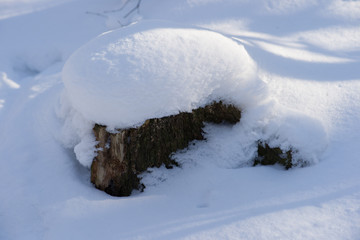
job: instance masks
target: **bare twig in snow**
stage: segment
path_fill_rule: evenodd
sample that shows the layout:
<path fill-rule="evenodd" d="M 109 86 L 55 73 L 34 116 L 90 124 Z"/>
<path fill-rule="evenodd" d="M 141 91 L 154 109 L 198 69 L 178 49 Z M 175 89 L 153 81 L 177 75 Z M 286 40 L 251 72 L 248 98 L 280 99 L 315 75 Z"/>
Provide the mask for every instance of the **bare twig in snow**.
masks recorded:
<path fill-rule="evenodd" d="M 125 19 L 127 17 L 133 12 L 137 10 L 139 12 L 140 5 L 142 0 L 138 0 L 138 2 L 136 6 L 125 15 Z"/>
<path fill-rule="evenodd" d="M 109 17 L 108 14 L 111 13 L 119 12 L 125 9 L 132 0 L 127 0 L 120 8 L 112 10 L 107 10 L 99 13 L 97 12 L 93 12 L 87 11 L 86 14 L 90 14 L 98 16 L 107 18 Z M 128 17 L 135 11 L 139 12 L 140 7 L 141 3 L 142 0 L 138 0 L 137 4 L 128 12 L 124 16 L 123 18 L 127 18 Z M 118 23 L 122 26 L 124 25 L 118 20 Z"/>
<path fill-rule="evenodd" d="M 108 16 L 104 14 L 95 12 L 86 11 L 85 13 L 88 14 L 90 14 L 98 16 L 107 18 Z"/>
<path fill-rule="evenodd" d="M 112 13 L 122 11 L 127 5 L 131 0 L 127 0 L 120 8 L 113 10 L 108 10 L 102 12 L 104 13 Z"/>

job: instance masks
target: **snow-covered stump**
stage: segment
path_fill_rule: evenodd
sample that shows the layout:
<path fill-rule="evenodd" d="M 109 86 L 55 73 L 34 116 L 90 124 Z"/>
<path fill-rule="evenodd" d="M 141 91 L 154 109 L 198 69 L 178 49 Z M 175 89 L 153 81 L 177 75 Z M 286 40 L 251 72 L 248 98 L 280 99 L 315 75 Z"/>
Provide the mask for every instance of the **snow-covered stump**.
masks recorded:
<path fill-rule="evenodd" d="M 205 107 L 194 110 L 190 113 L 183 112 L 176 115 L 165 117 L 146 120 L 144 124 L 137 128 L 119 129 L 117 133 L 109 133 L 105 126 L 97 125 L 93 129 L 96 137 L 98 153 L 91 166 L 91 181 L 97 188 L 115 196 L 127 196 L 131 194 L 132 190 L 142 188 L 138 174 L 151 167 L 159 167 L 163 164 L 168 168 L 178 164 L 169 156 L 175 151 L 187 147 L 188 143 L 193 140 L 201 140 L 204 138 L 202 134 L 203 122 L 221 123 L 224 122 L 234 124 L 240 121 L 241 113 L 235 106 L 223 104 L 220 100 L 220 102 L 215 102 Z"/>
<path fill-rule="evenodd" d="M 81 141 L 74 148 L 78 161 L 86 167 L 91 167 L 91 180 L 97 188 L 101 189 L 112 195 L 120 196 L 129 195 L 134 188 L 139 188 L 139 180 L 137 174 L 148 168 L 164 164 L 169 167 L 173 163 L 169 157 L 172 152 L 186 147 L 191 140 L 203 138 L 202 133 L 203 121 L 218 123 L 225 121 L 236 123 L 240 118 L 240 109 L 249 111 L 267 97 L 266 84 L 258 78 L 256 63 L 251 59 L 244 46 L 221 34 L 201 28 L 185 26 L 179 24 L 159 21 L 141 21 L 136 24 L 102 34 L 81 47 L 67 60 L 62 72 L 62 77 L 66 90 L 66 98 L 71 106 L 74 119 L 69 120 L 69 124 L 75 124 Z M 96 124 L 94 129 L 96 140 L 91 134 L 91 128 Z M 84 119 L 85 127 L 78 123 L 80 119 Z M 93 162 L 95 147 L 98 154 Z M 111 133 L 116 129 L 119 133 Z"/>

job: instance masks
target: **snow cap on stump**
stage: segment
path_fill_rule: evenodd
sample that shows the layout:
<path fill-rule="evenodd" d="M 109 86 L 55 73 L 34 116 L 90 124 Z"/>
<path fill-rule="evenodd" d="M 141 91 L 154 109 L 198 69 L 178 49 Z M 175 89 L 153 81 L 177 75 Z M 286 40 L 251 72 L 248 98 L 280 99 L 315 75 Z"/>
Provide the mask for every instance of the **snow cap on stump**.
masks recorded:
<path fill-rule="evenodd" d="M 77 50 L 67 61 L 62 72 L 65 87 L 72 106 L 88 120 L 114 128 L 123 128 L 140 124 L 147 119 L 172 115 L 181 112 L 188 112 L 215 100 L 220 99 L 231 102 L 241 107 L 255 101 L 263 84 L 256 78 L 256 65 L 246 52 L 245 48 L 234 41 L 218 33 L 198 28 L 185 27 L 172 23 L 157 21 L 144 21 L 127 27 L 105 33 L 97 37 Z"/>

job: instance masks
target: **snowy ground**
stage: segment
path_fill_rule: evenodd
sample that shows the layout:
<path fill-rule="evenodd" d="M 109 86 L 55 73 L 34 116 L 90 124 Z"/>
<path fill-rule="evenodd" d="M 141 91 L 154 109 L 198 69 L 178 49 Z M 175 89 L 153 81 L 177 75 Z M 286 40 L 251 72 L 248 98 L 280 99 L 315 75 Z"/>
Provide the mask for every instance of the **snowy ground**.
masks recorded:
<path fill-rule="evenodd" d="M 124 19 L 131 6 L 116 12 L 110 11 L 121 7 L 121 1 L 69 0 L 0 0 L 0 239 L 360 239 L 360 125 L 360 1 L 322 0 L 259 0 L 255 1 L 215 0 L 153 0 L 143 1 L 139 13 L 135 12 Z M 271 100 L 268 104 L 276 103 L 276 109 L 264 105 L 264 113 L 270 109 L 276 120 L 264 126 L 279 132 L 293 133 L 293 141 L 316 140 L 314 145 L 324 144 L 324 150 L 318 153 L 318 162 L 312 166 L 285 171 L 276 167 L 242 167 L 240 158 L 245 154 L 237 149 L 243 142 L 237 134 L 251 122 L 251 116 L 243 123 L 232 128 L 227 126 L 207 126 L 208 140 L 176 156 L 184 166 L 172 170 L 154 169 L 151 174 L 144 175 L 145 191 L 126 198 L 115 198 L 97 190 L 89 183 L 89 171 L 78 163 L 72 150 L 65 148 L 61 142 L 63 122 L 57 115 L 63 86 L 61 72 L 64 63 L 75 50 L 96 36 L 111 29 L 120 27 L 136 19 L 162 19 L 205 27 L 222 33 L 242 44 L 260 68 L 259 76 L 268 86 Z"/>

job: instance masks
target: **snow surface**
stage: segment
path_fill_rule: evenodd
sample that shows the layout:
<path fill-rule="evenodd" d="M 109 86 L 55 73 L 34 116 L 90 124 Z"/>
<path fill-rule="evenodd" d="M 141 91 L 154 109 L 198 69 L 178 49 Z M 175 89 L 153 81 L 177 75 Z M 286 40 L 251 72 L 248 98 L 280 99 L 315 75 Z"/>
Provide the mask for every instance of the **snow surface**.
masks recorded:
<path fill-rule="evenodd" d="M 254 1 L 216 0 L 177 0 L 170 1 L 154 0 L 142 1 L 140 11 L 125 17 L 130 7 L 122 8 L 124 1 L 112 0 L 99 1 L 91 0 L 64 1 L 18 0 L 0 2 L 0 194 L 0 239 L 350 239 L 355 240 L 360 238 L 360 149 L 360 112 L 359 31 L 360 1 L 324 0 L 258 0 Z M 165 168 L 151 169 L 142 176 L 147 187 L 143 193 L 134 192 L 133 196 L 126 198 L 115 198 L 97 190 L 89 183 L 89 171 L 79 164 L 71 147 L 76 146 L 77 155 L 87 152 L 89 158 L 93 153 L 82 149 L 91 145 L 94 140 L 88 128 L 92 123 L 69 105 L 62 81 L 61 72 L 65 62 L 73 52 L 98 35 L 135 20 L 159 19 L 206 28 L 221 33 L 243 45 L 258 67 L 258 77 L 268 86 L 269 100 L 247 109 L 241 122 L 234 127 L 206 125 L 207 141 L 197 142 L 174 156 L 183 166 L 169 171 Z M 253 153 L 253 140 L 265 136 L 275 144 L 297 144 L 305 156 L 316 156 L 312 166 L 285 171 L 276 167 L 246 167 L 246 161 Z"/>

